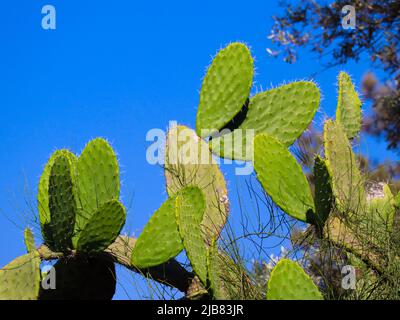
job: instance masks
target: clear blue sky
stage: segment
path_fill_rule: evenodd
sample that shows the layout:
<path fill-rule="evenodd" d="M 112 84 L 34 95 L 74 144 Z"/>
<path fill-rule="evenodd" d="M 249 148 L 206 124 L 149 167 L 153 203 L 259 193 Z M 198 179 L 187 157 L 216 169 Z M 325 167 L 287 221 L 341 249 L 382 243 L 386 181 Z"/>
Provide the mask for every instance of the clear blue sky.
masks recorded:
<path fill-rule="evenodd" d="M 255 78 L 255 88 L 269 88 L 291 80 L 306 79 L 322 68 L 315 56 L 302 50 L 298 64 L 290 65 L 268 56 L 265 49 L 271 45 L 267 37 L 272 24 L 271 16 L 280 12 L 274 1 L 208 1 L 103 1 L 10 0 L 2 1 L 0 17 L 0 145 L 0 266 L 4 265 L 24 251 L 22 228 L 32 224 L 27 204 L 34 206 L 36 187 L 44 164 L 53 150 L 66 147 L 79 153 L 89 139 L 99 136 L 109 139 L 118 153 L 123 173 L 123 201 L 130 209 L 125 231 L 138 235 L 149 217 L 166 198 L 165 184 L 161 168 L 146 163 L 146 132 L 153 128 L 166 128 L 170 119 L 194 127 L 201 82 L 205 69 L 218 49 L 232 41 L 243 41 L 250 45 L 256 60 L 257 74 Z M 336 104 L 336 76 L 341 69 L 348 70 L 358 86 L 365 70 L 370 66 L 365 58 L 358 64 L 352 63 L 318 74 L 315 79 L 323 92 L 322 113 L 317 114 L 315 121 L 320 125 L 325 113 L 333 117 Z M 41 7 L 46 4 L 53 4 L 57 10 L 57 30 L 46 31 L 41 28 Z M 368 152 L 374 157 L 393 157 L 373 140 L 369 140 Z M 236 179 L 230 172 L 227 176 L 231 190 L 235 189 Z M 127 298 L 123 290 L 119 287 L 116 298 Z M 134 298 L 134 289 L 127 284 L 126 288 Z M 234 204 L 232 211 L 238 211 Z"/>

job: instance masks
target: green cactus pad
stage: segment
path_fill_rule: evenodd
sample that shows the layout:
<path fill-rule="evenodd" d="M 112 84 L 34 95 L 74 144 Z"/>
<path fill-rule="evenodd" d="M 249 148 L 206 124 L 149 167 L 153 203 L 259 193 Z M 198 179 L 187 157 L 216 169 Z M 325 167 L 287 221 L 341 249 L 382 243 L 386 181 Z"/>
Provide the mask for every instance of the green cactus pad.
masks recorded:
<path fill-rule="evenodd" d="M 264 189 L 270 196 L 275 203 L 285 212 L 294 218 L 303 221 L 311 222 L 315 211 L 312 194 L 307 180 L 300 166 L 284 145 L 274 138 L 265 134 L 261 134 L 256 136 L 254 143 L 255 156 L 254 157 L 254 167 L 257 174 L 257 177 Z"/>
<path fill-rule="evenodd" d="M 58 252 L 73 248 L 71 240 L 74 232 L 75 218 L 77 210 L 75 199 L 74 190 L 73 165 L 67 156 L 63 155 L 60 155 L 54 159 L 53 165 L 51 168 L 49 180 L 49 207 L 51 219 L 50 226 L 52 237 L 52 243 L 49 245 L 53 251 Z"/>
<path fill-rule="evenodd" d="M 177 218 L 179 232 L 183 242 L 185 250 L 194 271 L 203 284 L 206 284 L 207 278 L 207 250 L 201 225 L 206 207 L 204 194 L 198 187 L 187 187 L 178 194 L 176 200 L 176 220 Z"/>
<path fill-rule="evenodd" d="M 2 269 L 0 269 L 0 300 L 35 300 L 38 298 L 40 285 L 40 259 L 35 251 L 31 253 L 26 254 L 14 260 Z"/>
<path fill-rule="evenodd" d="M 239 113 L 249 96 L 252 84 L 254 66 L 250 51 L 243 43 L 232 43 L 218 53 L 208 71 L 203 82 L 200 95 L 200 101 L 197 114 L 196 129 L 199 136 L 202 136 L 201 129 L 211 129 L 220 130 L 227 124 Z M 210 133 L 205 133 L 203 137 L 207 136 Z"/>
<path fill-rule="evenodd" d="M 213 139 L 210 144 L 211 149 L 216 155 L 225 158 L 251 161 L 253 156 L 253 144 L 252 137 L 249 130 L 254 130 L 254 136 L 258 134 L 264 133 L 274 137 L 286 147 L 290 146 L 302 133 L 309 125 L 313 118 L 318 108 L 320 99 L 320 94 L 319 90 L 314 83 L 304 81 L 296 82 L 263 92 L 256 95 L 250 99 L 249 109 L 245 119 L 238 129 L 221 137 Z"/>
<path fill-rule="evenodd" d="M 270 300 L 322 300 L 323 297 L 319 290 L 312 280 L 296 262 L 286 259 L 282 259 L 277 264 L 272 271 L 270 277 L 268 284 L 267 299 Z"/>
<path fill-rule="evenodd" d="M 229 212 L 229 205 L 228 194 L 225 179 L 208 148 L 208 144 L 196 135 L 194 131 L 184 126 L 175 126 L 169 130 L 168 134 L 166 150 L 165 171 L 168 195 L 173 196 L 183 188 L 187 186 L 198 186 L 204 193 L 206 201 L 206 211 L 202 223 L 203 234 L 205 235 L 205 241 L 209 244 L 211 240 L 218 237 L 227 220 Z"/>
<path fill-rule="evenodd" d="M 400 208 L 400 192 L 398 192 L 395 198 L 395 201 L 394 202 L 396 207 L 399 208 Z"/>
<path fill-rule="evenodd" d="M 338 103 L 337 107 L 336 116 L 337 122 L 342 125 L 349 139 L 353 138 L 358 135 L 361 128 L 362 117 L 361 106 L 361 102 L 352 82 L 348 74 L 344 72 L 341 72 L 338 79 L 339 87 Z"/>
<path fill-rule="evenodd" d="M 100 252 L 107 248 L 118 236 L 126 220 L 126 211 L 123 205 L 118 200 L 112 200 L 102 205 L 86 224 L 85 227 L 80 234 L 77 244 L 77 250 L 85 252 Z"/>
<path fill-rule="evenodd" d="M 29 228 L 25 228 L 24 233 L 24 242 L 27 252 L 30 253 L 36 250 L 36 247 L 33 233 L 31 229 Z"/>
<path fill-rule="evenodd" d="M 38 205 L 39 217 L 41 225 L 43 237 L 46 243 L 52 243 L 52 236 L 50 228 L 51 217 L 49 207 L 49 185 L 50 171 L 53 166 L 55 159 L 62 155 L 69 158 L 72 165 L 75 166 L 77 158 L 74 154 L 67 150 L 63 149 L 64 150 L 59 150 L 53 153 L 45 167 L 42 175 L 40 179 L 38 190 Z"/>
<path fill-rule="evenodd" d="M 343 212 L 355 213 L 365 211 L 365 193 L 363 180 L 360 172 L 358 168 L 358 164 L 349 141 L 342 126 L 336 122 L 329 120 L 325 122 L 324 131 L 324 141 L 325 155 L 329 170 L 330 168 L 332 179 L 332 187 L 339 209 Z"/>
<path fill-rule="evenodd" d="M 314 172 L 315 194 L 314 201 L 315 205 L 317 221 L 317 225 L 322 227 L 329 215 L 331 211 L 333 205 L 334 197 L 333 198 L 332 183 L 330 173 L 325 160 L 318 156 L 315 159 L 313 174 Z"/>
<path fill-rule="evenodd" d="M 85 225 L 98 210 L 102 205 L 110 201 L 119 199 L 120 191 L 119 168 L 117 158 L 111 146 L 103 138 L 96 138 L 88 143 L 81 155 L 78 161 L 78 197 L 81 205 L 79 213 L 76 219 L 75 233 L 78 239 L 79 232 L 84 229 Z"/>
<path fill-rule="evenodd" d="M 178 229 L 176 221 L 176 197 L 171 197 L 155 212 L 148 222 L 137 240 L 132 252 L 132 265 L 138 268 L 147 268 L 160 265 L 175 257 L 177 255 L 183 250 L 183 244 Z"/>
<path fill-rule="evenodd" d="M 115 266 L 113 262 L 103 259 L 91 257 L 76 257 L 66 260 L 60 260 L 55 264 L 56 286 L 56 290 L 40 290 L 40 300 L 111 300 L 115 294 L 116 284 L 116 277 Z"/>

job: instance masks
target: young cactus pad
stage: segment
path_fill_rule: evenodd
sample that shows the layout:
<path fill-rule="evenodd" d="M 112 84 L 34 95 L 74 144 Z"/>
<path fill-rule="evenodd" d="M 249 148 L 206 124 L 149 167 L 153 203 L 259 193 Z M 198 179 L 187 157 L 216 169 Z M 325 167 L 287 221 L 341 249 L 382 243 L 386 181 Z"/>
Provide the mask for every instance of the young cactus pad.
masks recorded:
<path fill-rule="evenodd" d="M 218 237 L 227 220 L 229 212 L 229 205 L 227 189 L 225 179 L 209 150 L 208 145 L 204 140 L 197 136 L 194 131 L 184 126 L 175 126 L 170 129 L 168 133 L 166 149 L 165 174 L 168 194 L 172 197 L 183 188 L 187 186 L 196 186 L 204 192 L 206 203 L 206 209 L 202 224 L 203 233 L 205 236 L 205 241 L 209 244 L 211 240 Z"/>
<path fill-rule="evenodd" d="M 344 72 L 339 73 L 338 83 L 339 89 L 337 110 L 336 115 L 337 122 L 342 125 L 349 139 L 353 138 L 358 135 L 361 128 L 362 115 L 361 108 L 361 102 L 352 82 L 348 74 Z"/>
<path fill-rule="evenodd" d="M 320 91 L 314 83 L 305 81 L 301 81 L 281 86 L 277 88 L 260 93 L 251 98 L 248 111 L 245 119 L 238 129 L 214 139 L 210 143 L 212 151 L 221 157 L 225 158 L 251 161 L 253 156 L 253 137 L 258 134 L 264 133 L 274 137 L 287 147 L 291 145 L 302 133 L 309 125 L 312 120 L 319 105 L 320 97 Z M 253 136 L 250 134 L 253 129 Z"/>
<path fill-rule="evenodd" d="M 40 259 L 35 251 L 17 258 L 0 270 L 0 300 L 36 300 L 39 294 L 41 274 L 40 273 Z"/>
<path fill-rule="evenodd" d="M 272 271 L 270 277 L 268 284 L 267 299 L 270 300 L 322 300 L 323 298 L 319 290 L 312 280 L 296 262 L 286 259 L 284 259 L 279 261 Z"/>
<path fill-rule="evenodd" d="M 210 132 L 203 134 L 202 130 L 206 129 L 207 131 L 211 129 L 220 130 L 234 118 L 241 110 L 249 96 L 253 78 L 253 60 L 249 50 L 243 43 L 232 43 L 218 53 L 208 70 L 202 85 L 196 123 L 196 130 L 198 135 L 204 137 L 210 134 Z"/>
<path fill-rule="evenodd" d="M 303 221 L 312 221 L 315 210 L 314 207 L 314 202 L 308 182 L 300 166 L 283 144 L 273 137 L 265 134 L 261 134 L 256 136 L 254 144 L 255 151 L 254 162 L 254 166 L 258 179 L 265 190 L 276 204 L 285 212 L 294 218 Z"/>

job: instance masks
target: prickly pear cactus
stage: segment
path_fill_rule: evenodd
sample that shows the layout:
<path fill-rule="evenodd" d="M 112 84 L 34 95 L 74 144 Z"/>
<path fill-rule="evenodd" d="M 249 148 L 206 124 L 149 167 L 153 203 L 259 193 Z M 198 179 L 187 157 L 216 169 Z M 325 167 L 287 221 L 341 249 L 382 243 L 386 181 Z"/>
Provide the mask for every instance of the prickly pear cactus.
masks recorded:
<path fill-rule="evenodd" d="M 256 136 L 254 144 L 255 151 L 254 166 L 258 179 L 261 183 L 265 191 L 270 195 L 273 200 L 284 212 L 297 219 L 303 221 L 312 221 L 315 210 L 314 206 L 314 202 L 308 182 L 300 166 L 283 144 L 273 137 L 265 134 L 261 134 Z"/>
<path fill-rule="evenodd" d="M 260 93 L 251 98 L 247 113 L 245 118 L 238 128 L 231 133 L 226 134 L 221 137 L 215 138 L 210 143 L 212 151 L 221 157 L 225 158 L 251 161 L 253 156 L 253 139 L 255 135 L 264 133 L 274 137 L 286 147 L 290 146 L 302 133 L 309 125 L 314 116 L 319 105 L 320 97 L 320 93 L 317 87 L 313 82 L 301 81 L 281 86 L 277 88 Z M 248 134 L 253 130 L 254 135 Z"/>
<path fill-rule="evenodd" d="M 362 117 L 361 106 L 361 102 L 352 82 L 349 75 L 344 72 L 340 72 L 338 79 L 338 85 L 339 89 L 337 110 L 336 115 L 337 122 L 342 125 L 349 139 L 353 138 L 358 135 L 361 128 Z"/>
<path fill-rule="evenodd" d="M 202 129 L 211 130 L 209 129 L 219 130 L 229 123 L 241 110 L 249 96 L 253 78 L 253 60 L 249 50 L 243 43 L 232 43 L 218 53 L 207 72 L 202 85 L 196 123 L 196 130 L 198 135 L 202 137 L 208 136 L 211 132 L 203 134 Z"/>
<path fill-rule="evenodd" d="M 1 270 L 0 268 L 0 300 L 35 300 L 38 298 L 41 278 L 40 269 L 40 258 L 36 252 L 31 252 L 15 259 Z"/>
<path fill-rule="evenodd" d="M 296 262 L 287 259 L 283 259 L 277 263 L 277 264 L 272 271 L 270 277 L 268 284 L 267 299 L 270 300 L 322 300 L 323 298 L 319 290 L 312 280 Z"/>
<path fill-rule="evenodd" d="M 112 243 L 118 235 L 125 221 L 125 209 L 118 201 L 120 192 L 119 169 L 116 156 L 110 145 L 104 139 L 98 138 L 89 142 L 79 158 L 67 150 L 56 151 L 50 159 L 44 170 L 39 184 L 38 197 L 38 207 L 43 236 L 46 244 L 54 251 L 63 252 L 77 248 L 84 251 L 102 251 Z"/>
<path fill-rule="evenodd" d="M 202 224 L 202 228 L 205 242 L 210 244 L 213 239 L 218 237 L 227 220 L 229 212 L 229 205 L 228 194 L 225 179 L 213 157 L 209 150 L 206 142 L 196 135 L 194 131 L 184 126 L 177 126 L 170 128 L 168 134 L 166 148 L 165 173 L 168 195 L 173 196 L 183 188 L 189 186 L 196 186 L 204 192 L 206 203 L 206 209 Z"/>

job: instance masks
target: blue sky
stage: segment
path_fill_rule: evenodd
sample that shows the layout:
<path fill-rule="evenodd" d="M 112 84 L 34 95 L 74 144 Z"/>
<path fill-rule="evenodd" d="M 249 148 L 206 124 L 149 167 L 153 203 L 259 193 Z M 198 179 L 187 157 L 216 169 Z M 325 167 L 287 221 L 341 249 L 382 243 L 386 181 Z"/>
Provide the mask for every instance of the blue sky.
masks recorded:
<path fill-rule="evenodd" d="M 244 41 L 250 46 L 255 57 L 257 70 L 254 88 L 266 89 L 290 81 L 310 78 L 311 74 L 322 70 L 317 57 L 301 50 L 299 63 L 291 65 L 268 56 L 265 50 L 272 45 L 267 38 L 272 24 L 271 16 L 280 12 L 274 1 L 257 0 L 244 3 L 240 1 L 135 1 L 44 1 L 20 0 L 16 1 L 3 1 L 0 19 L 0 109 L 0 139 L 2 151 L 0 157 L 0 265 L 4 265 L 17 256 L 24 253 L 22 228 L 32 224 L 26 203 L 34 206 L 36 188 L 43 166 L 53 150 L 66 147 L 79 153 L 89 139 L 99 136 L 106 137 L 118 153 L 123 173 L 123 202 L 130 207 L 125 231 L 138 235 L 149 217 L 166 198 L 165 184 L 161 168 L 146 163 L 146 149 L 149 144 L 145 139 L 147 131 L 153 128 L 166 128 L 170 119 L 194 127 L 200 87 L 207 66 L 218 49 L 233 41 Z M 351 63 L 318 74 L 315 78 L 323 94 L 321 109 L 314 121 L 320 126 L 325 115 L 333 117 L 336 105 L 336 76 L 341 69 L 349 71 L 358 86 L 364 73 L 369 67 L 369 62 L 365 57 L 359 64 Z M 46 30 L 41 29 L 41 7 L 47 4 L 53 4 L 57 11 L 57 30 Z M 362 149 L 378 159 L 395 157 L 374 139 L 369 139 Z M 228 169 L 229 188 L 234 191 L 237 179 Z M 127 298 L 119 287 L 116 298 Z M 136 297 L 133 288 L 126 286 L 127 291 L 132 290 L 131 297 Z"/>

